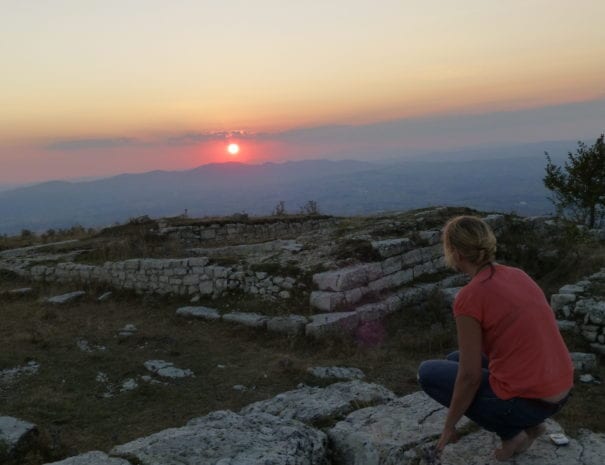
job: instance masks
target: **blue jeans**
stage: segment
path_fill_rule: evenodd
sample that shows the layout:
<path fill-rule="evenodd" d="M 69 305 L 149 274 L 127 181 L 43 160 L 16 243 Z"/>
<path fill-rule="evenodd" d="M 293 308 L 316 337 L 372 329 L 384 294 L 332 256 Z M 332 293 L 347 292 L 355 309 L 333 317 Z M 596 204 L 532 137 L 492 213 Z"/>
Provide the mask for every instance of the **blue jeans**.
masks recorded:
<path fill-rule="evenodd" d="M 473 401 L 465 413 L 467 417 L 488 431 L 495 432 L 503 440 L 511 439 L 523 430 L 538 425 L 561 409 L 567 398 L 557 404 L 534 399 L 528 399 L 517 397 L 506 400 L 501 399 L 492 391 L 489 381 L 488 360 L 483 356 L 482 365 L 482 381 Z M 423 390 L 432 398 L 446 407 L 450 405 L 459 364 L 459 352 L 456 351 L 448 355 L 445 360 L 430 360 L 421 363 L 418 372 L 418 380 Z"/>

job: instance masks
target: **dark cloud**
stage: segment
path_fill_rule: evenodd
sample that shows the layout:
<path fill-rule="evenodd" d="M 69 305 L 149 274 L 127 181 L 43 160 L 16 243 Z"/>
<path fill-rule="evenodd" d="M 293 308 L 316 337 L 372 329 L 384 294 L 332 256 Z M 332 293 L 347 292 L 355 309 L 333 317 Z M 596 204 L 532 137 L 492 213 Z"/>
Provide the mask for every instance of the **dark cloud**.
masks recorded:
<path fill-rule="evenodd" d="M 242 140 L 251 139 L 258 139 L 262 137 L 262 134 L 254 133 L 250 133 L 243 131 L 220 131 L 218 132 L 190 132 L 170 137 L 165 141 L 171 145 L 189 145 L 212 141 L 226 141 L 234 139 Z"/>
<path fill-rule="evenodd" d="M 121 137 L 119 138 L 107 138 L 85 139 L 81 139 L 61 140 L 50 143 L 46 147 L 48 150 L 59 151 L 82 150 L 93 149 L 103 149 L 119 147 L 131 145 L 137 142 L 136 139 Z"/>

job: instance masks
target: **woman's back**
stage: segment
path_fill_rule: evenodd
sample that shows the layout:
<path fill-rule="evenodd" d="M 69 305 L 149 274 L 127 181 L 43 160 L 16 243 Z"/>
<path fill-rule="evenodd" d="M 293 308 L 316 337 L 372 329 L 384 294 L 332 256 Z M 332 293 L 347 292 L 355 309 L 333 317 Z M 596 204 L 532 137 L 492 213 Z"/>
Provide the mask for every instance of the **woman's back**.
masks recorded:
<path fill-rule="evenodd" d="M 483 340 L 483 349 L 489 360 L 490 384 L 495 393 L 502 399 L 516 397 L 545 398 L 559 393 L 573 386 L 573 366 L 566 346 L 561 336 L 553 313 L 541 289 L 526 273 L 519 269 L 497 264 L 482 269 L 460 292 L 454 304 L 454 315 L 471 316 L 481 324 Z"/>

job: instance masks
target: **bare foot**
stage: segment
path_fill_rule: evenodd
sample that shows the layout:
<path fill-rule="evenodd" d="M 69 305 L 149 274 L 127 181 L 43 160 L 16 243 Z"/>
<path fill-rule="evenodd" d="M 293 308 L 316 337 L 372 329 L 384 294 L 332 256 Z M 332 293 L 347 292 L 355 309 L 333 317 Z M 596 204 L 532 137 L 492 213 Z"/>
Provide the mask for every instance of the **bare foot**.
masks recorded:
<path fill-rule="evenodd" d="M 534 440 L 529 438 L 528 434 L 524 430 L 517 434 L 517 435 L 510 439 L 502 442 L 501 448 L 494 450 L 495 458 L 499 461 L 505 461 L 510 459 L 515 454 L 527 449 L 530 446 L 526 443 L 532 444 L 530 443 Z"/>
<path fill-rule="evenodd" d="M 535 439 L 536 439 L 546 432 L 546 427 L 545 423 L 540 423 L 540 424 L 524 430 L 528 437 L 524 444 L 514 453 L 516 454 L 521 453 L 526 451 L 533 443 Z"/>

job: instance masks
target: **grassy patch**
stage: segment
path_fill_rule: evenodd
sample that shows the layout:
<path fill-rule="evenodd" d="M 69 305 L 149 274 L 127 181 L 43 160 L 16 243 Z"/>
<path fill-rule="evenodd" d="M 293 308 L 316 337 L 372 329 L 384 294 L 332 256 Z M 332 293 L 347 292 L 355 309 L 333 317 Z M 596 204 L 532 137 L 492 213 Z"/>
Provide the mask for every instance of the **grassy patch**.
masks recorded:
<path fill-rule="evenodd" d="M 431 355 L 423 345 L 406 343 L 406 328 L 394 320 L 386 323 L 389 335 L 380 347 L 366 348 L 356 344 L 354 338 L 346 337 L 315 342 L 301 337 L 288 337 L 219 322 L 181 319 L 174 314 L 178 304 L 163 300 L 156 305 L 146 305 L 141 297 L 117 297 L 113 301 L 101 304 L 92 298 L 67 306 L 51 307 L 32 298 L 0 303 L 4 323 L 0 329 L 0 369 L 22 366 L 32 359 L 40 364 L 39 374 L 33 376 L 23 375 L 15 383 L 0 390 L 0 412 L 35 423 L 53 439 L 55 458 L 68 453 L 103 450 L 168 427 L 181 426 L 190 419 L 220 409 L 238 410 L 248 404 L 294 388 L 301 382 L 322 384 L 311 379 L 306 371 L 308 367 L 323 365 L 355 366 L 365 371 L 368 380 L 386 385 L 400 395 L 417 390 L 415 373 L 418 362 Z M 117 387 L 125 380 L 147 374 L 142 364 L 149 359 L 168 360 L 178 367 L 192 369 L 197 376 L 158 385 L 141 383 L 138 390 L 121 393 L 106 399 L 107 385 L 97 381 L 98 372 L 104 373 L 112 386 Z M 124 340 L 116 337 L 117 331 L 127 324 L 134 324 L 139 330 L 132 338 Z M 106 351 L 82 352 L 77 346 L 77 339 L 86 339 L 91 346 L 105 346 Z M 251 388 L 244 392 L 233 390 L 235 383 Z M 401 352 L 407 346 L 415 349 Z"/>

